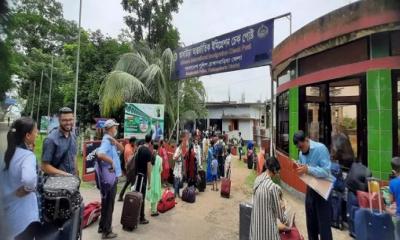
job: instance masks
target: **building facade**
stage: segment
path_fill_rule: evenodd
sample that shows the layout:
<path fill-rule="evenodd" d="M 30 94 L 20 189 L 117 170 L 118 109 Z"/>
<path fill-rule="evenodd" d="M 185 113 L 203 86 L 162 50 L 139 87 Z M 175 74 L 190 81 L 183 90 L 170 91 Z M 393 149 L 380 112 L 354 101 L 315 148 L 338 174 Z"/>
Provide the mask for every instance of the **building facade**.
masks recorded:
<path fill-rule="evenodd" d="M 306 25 L 279 44 L 273 51 L 273 79 L 277 82 L 276 111 L 276 143 L 277 155 L 282 167 L 281 176 L 286 183 L 298 190 L 305 191 L 305 186 L 291 171 L 291 161 L 298 158 L 298 151 L 292 142 L 293 134 L 298 130 L 304 130 L 310 138 L 323 143 L 330 148 L 332 136 L 338 133 L 345 133 L 349 138 L 356 157 L 371 169 L 375 177 L 387 180 L 391 171 L 390 161 L 392 157 L 400 155 L 399 127 L 400 117 L 400 0 L 366 0 L 356 2 L 327 14 Z M 352 162 L 340 162 L 344 170 L 348 170 Z"/>
<path fill-rule="evenodd" d="M 230 132 L 237 131 L 242 133 L 243 140 L 249 140 L 256 141 L 257 136 L 262 134 L 268 137 L 266 129 L 268 126 L 269 121 L 267 111 L 267 103 L 248 103 L 224 102 L 214 103 L 207 103 L 206 106 L 208 111 L 208 115 L 206 119 L 198 119 L 196 125 L 200 130 L 204 130 L 212 128 L 216 131 L 223 132 L 221 131 Z"/>

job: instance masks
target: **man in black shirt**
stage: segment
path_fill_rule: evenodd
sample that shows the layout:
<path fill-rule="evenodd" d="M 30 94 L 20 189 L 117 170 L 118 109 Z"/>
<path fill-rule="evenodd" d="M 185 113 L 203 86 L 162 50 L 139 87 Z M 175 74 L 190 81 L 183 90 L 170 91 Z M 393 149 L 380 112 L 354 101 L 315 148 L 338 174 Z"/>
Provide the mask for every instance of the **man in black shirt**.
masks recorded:
<path fill-rule="evenodd" d="M 136 166 L 137 171 L 138 175 L 138 181 L 136 184 L 136 191 L 141 192 L 143 195 L 143 199 L 145 199 L 146 191 L 146 186 L 150 186 L 151 168 L 151 163 L 152 153 L 150 149 L 151 135 L 146 135 L 145 138 L 145 144 L 141 147 L 138 150 L 137 154 L 138 154 Z M 144 215 L 145 205 L 145 200 L 144 200 L 141 207 L 140 220 L 140 224 L 147 224 L 150 222 L 149 221 L 145 219 L 145 213 Z M 141 178 L 143 178 L 143 185 L 141 189 L 140 188 L 140 184 L 142 180 Z"/>

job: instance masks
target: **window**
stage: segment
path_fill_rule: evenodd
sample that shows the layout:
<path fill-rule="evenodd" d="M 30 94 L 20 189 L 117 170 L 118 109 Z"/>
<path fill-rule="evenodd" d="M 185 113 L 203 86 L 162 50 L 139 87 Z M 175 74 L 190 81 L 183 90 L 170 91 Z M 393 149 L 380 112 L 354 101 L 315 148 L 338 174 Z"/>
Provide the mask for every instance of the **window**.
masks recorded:
<path fill-rule="evenodd" d="M 291 80 L 296 78 L 296 61 L 292 61 L 287 68 L 280 73 L 278 77 L 278 86 L 279 86 L 285 83 L 290 81 Z"/>
<path fill-rule="evenodd" d="M 281 150 L 287 153 L 289 152 L 289 108 L 288 95 L 288 91 L 285 92 L 280 94 L 277 98 L 277 132 L 276 130 L 277 138 L 277 147 Z"/>
<path fill-rule="evenodd" d="M 330 149 L 333 136 L 339 133 L 344 133 L 349 139 L 356 158 L 360 159 L 367 165 L 365 148 L 360 147 L 366 142 L 365 128 L 361 127 L 366 125 L 365 114 L 362 114 L 363 110 L 361 89 L 364 85 L 363 77 L 328 82 L 316 85 L 301 87 L 300 90 L 300 115 L 299 113 L 300 128 L 303 129 L 310 139 L 323 143 Z M 350 168 L 352 162 L 342 161 L 338 159 L 340 164 L 345 170 Z"/>
<path fill-rule="evenodd" d="M 396 56 L 400 55 L 400 31 L 394 31 L 392 32 L 391 33 L 391 54 L 392 56 Z"/>
<path fill-rule="evenodd" d="M 368 60 L 368 39 L 369 38 L 365 37 L 328 50 L 324 51 L 302 58 L 298 60 L 298 75 L 301 76 L 314 72 L 325 69 L 334 67 L 358 62 Z"/>

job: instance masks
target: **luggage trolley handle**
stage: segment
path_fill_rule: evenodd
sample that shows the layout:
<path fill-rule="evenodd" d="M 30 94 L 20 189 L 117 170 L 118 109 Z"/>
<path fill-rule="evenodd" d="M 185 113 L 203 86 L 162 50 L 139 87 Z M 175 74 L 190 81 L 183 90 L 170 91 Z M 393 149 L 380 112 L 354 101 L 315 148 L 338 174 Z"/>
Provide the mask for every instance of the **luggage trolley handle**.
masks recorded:
<path fill-rule="evenodd" d="M 135 184 L 136 187 L 135 188 L 139 185 L 137 185 L 138 183 L 138 179 L 140 175 L 141 177 L 141 181 L 139 189 L 139 192 L 142 192 L 143 190 L 143 182 L 145 177 L 144 174 L 140 173 L 138 173 L 136 177 Z"/>
<path fill-rule="evenodd" d="M 379 179 L 372 177 L 368 178 L 367 177 L 368 185 L 368 194 L 370 209 L 371 212 L 373 212 L 372 207 L 372 185 L 375 181 L 377 183 L 377 187 L 378 189 L 377 193 L 378 195 L 379 213 L 382 213 L 382 207 L 381 196 L 379 184 Z"/>

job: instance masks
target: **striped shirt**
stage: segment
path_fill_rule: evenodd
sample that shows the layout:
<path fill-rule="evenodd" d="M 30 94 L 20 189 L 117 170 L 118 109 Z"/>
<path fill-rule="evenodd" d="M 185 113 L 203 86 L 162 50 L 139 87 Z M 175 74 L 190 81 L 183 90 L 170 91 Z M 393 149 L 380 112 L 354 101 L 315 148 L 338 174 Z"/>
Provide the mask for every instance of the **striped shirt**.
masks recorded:
<path fill-rule="evenodd" d="M 251 217 L 250 234 L 250 240 L 280 240 L 279 229 L 278 231 L 277 220 L 278 218 L 282 223 L 286 223 L 287 221 L 284 211 L 281 206 L 280 201 L 282 194 L 280 187 L 273 182 L 269 176 L 265 172 L 256 178 L 253 189 L 253 209 Z"/>

